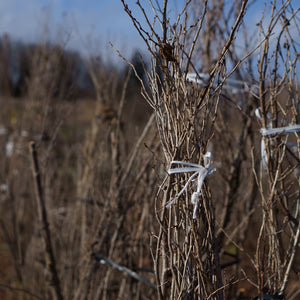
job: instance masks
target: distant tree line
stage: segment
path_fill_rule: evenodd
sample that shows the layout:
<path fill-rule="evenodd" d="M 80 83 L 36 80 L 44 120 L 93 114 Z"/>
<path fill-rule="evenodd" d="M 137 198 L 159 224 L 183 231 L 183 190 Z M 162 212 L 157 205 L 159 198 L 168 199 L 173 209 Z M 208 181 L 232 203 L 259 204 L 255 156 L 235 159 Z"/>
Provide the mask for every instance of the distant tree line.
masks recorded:
<path fill-rule="evenodd" d="M 12 41 L 7 33 L 0 38 L 0 95 L 15 97 L 23 97 L 30 94 L 30 90 L 33 86 L 37 88 L 40 84 L 47 86 L 47 90 L 52 90 L 52 97 L 62 98 L 67 100 L 69 99 L 94 96 L 94 87 L 90 76 L 88 60 L 104 65 L 100 57 L 94 58 L 84 58 L 78 51 L 68 50 L 59 45 L 48 43 L 26 43 L 18 41 Z M 138 71 L 142 78 L 144 70 L 137 52 L 135 52 L 132 58 L 132 62 Z M 133 75 L 131 81 L 131 86 L 139 84 Z M 124 73 L 128 67 L 119 70 L 120 75 Z M 109 65 L 105 68 L 113 68 L 113 65 Z"/>

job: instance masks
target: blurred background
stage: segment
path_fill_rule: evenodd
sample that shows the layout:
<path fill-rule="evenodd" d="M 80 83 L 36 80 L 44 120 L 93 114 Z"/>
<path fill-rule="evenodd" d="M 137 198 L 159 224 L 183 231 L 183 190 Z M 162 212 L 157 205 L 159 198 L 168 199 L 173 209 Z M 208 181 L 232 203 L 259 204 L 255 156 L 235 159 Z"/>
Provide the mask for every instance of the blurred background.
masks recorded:
<path fill-rule="evenodd" d="M 65 0 L 59 1 L 55 0 L 41 1 L 36 0 L 24 1 L 12 0 L 14 1 L 1 1 L 0 8 L 0 33 L 2 37 L 6 33 L 12 40 L 27 43 L 34 43 L 46 40 L 55 43 L 64 42 L 68 49 L 76 50 L 85 55 L 91 54 L 110 53 L 109 41 L 126 54 L 130 55 L 134 49 L 145 50 L 144 44 L 136 32 L 131 21 L 124 11 L 122 4 L 120 0 L 105 1 L 89 0 L 90 1 L 77 0 L 69 1 Z M 170 15 L 175 15 L 183 7 L 183 1 L 177 0 L 172 0 L 169 4 Z M 136 17 L 140 18 L 141 13 L 137 8 L 135 1 L 129 1 L 128 3 Z M 141 1 L 146 10 L 147 14 L 151 15 L 152 9 L 147 1 Z M 162 5 L 157 1 L 153 1 L 156 6 Z"/>

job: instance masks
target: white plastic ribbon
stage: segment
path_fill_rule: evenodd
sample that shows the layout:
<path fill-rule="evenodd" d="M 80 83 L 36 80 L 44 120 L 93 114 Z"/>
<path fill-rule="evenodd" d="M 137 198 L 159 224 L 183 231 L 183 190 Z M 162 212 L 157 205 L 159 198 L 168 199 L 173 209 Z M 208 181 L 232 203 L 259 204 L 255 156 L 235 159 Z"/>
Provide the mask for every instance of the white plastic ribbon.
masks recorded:
<path fill-rule="evenodd" d="M 261 143 L 261 147 L 262 165 L 265 170 L 267 167 L 267 163 L 268 161 L 266 148 L 264 139 L 262 136 Z M 255 110 L 255 114 L 258 120 L 262 123 L 262 118 L 260 112 L 260 108 L 256 108 Z M 272 127 L 272 123 L 270 123 L 267 125 L 267 129 L 270 129 Z M 267 116 L 270 120 L 271 118 L 271 117 L 268 113 Z"/>
<path fill-rule="evenodd" d="M 193 73 L 188 73 L 186 77 L 186 80 L 192 82 L 193 82 L 202 86 L 205 86 L 207 80 L 208 81 L 209 79 L 209 74 L 205 73 L 197 73 L 199 74 Z"/>
<path fill-rule="evenodd" d="M 260 131 L 263 137 L 262 138 L 261 143 L 261 147 L 262 163 L 264 168 L 268 167 L 267 166 L 267 153 L 265 144 L 264 140 L 264 136 L 280 134 L 288 134 L 298 132 L 300 131 L 300 125 L 293 125 L 282 127 L 276 128 L 272 128 L 272 123 L 269 123 L 267 127 L 268 128 L 261 128 Z M 255 111 L 256 118 L 257 117 L 262 123 L 262 120 L 259 109 L 258 107 Z M 266 116 L 270 119 L 271 119 L 270 113 Z M 282 120 L 278 119 L 279 122 L 282 122 Z"/>
<path fill-rule="evenodd" d="M 262 121 L 262 119 L 260 114 L 260 110 L 261 109 L 257 108 L 255 110 L 255 115 L 257 118 L 257 120 L 258 118 L 261 123 Z"/>
<path fill-rule="evenodd" d="M 216 171 L 216 167 L 212 165 L 213 161 L 213 157 L 211 152 L 207 152 L 204 156 L 204 167 L 200 165 L 182 161 L 172 161 L 169 168 L 168 173 L 171 174 L 186 173 L 188 172 L 195 173 L 190 176 L 188 180 L 184 186 L 171 202 L 166 205 L 168 209 L 180 196 L 187 188 L 190 182 L 194 180 L 198 175 L 197 182 L 197 191 L 192 194 L 191 201 L 194 207 L 193 212 L 193 219 L 197 218 L 196 217 L 196 213 L 201 193 L 201 189 L 204 181 L 206 177 Z M 186 167 L 172 168 L 172 164 L 178 164 Z"/>
<path fill-rule="evenodd" d="M 264 136 L 276 134 L 280 133 L 283 134 L 288 134 L 298 132 L 300 131 L 300 125 L 292 125 L 283 127 L 275 128 L 270 128 L 264 129 L 266 128 L 261 128 L 260 133 L 261 131 L 262 136 Z"/>
<path fill-rule="evenodd" d="M 226 90 L 231 90 L 232 94 L 236 94 L 239 92 L 249 92 L 254 93 L 254 91 L 255 85 L 250 88 L 248 84 L 244 81 L 232 79 L 226 79 L 222 87 L 222 88 Z M 193 82 L 200 85 L 201 87 L 205 86 L 207 81 L 209 80 L 210 76 L 208 73 L 188 73 L 186 77 L 186 81 Z M 217 85 L 215 82 L 214 86 Z"/>
<path fill-rule="evenodd" d="M 262 164 L 264 169 L 268 168 L 267 167 L 267 164 L 268 160 L 266 148 L 264 140 L 264 138 L 262 138 L 261 141 L 261 148 Z"/>

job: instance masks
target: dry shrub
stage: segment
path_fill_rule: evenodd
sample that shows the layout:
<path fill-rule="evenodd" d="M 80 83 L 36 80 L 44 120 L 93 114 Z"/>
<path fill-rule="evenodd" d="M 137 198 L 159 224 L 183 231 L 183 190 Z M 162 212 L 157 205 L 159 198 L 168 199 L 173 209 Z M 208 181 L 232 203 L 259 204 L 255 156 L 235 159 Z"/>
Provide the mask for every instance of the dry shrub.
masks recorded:
<path fill-rule="evenodd" d="M 232 299 L 241 296 L 242 292 L 248 296 L 283 298 L 288 280 L 296 275 L 291 267 L 294 260 L 299 239 L 299 183 L 294 171 L 298 168 L 297 133 L 288 140 L 294 142 L 294 153 L 289 147 L 286 135 L 265 136 L 266 150 L 260 154 L 261 136 L 258 132 L 260 128 L 276 128 L 297 123 L 298 107 L 298 84 L 296 66 L 298 60 L 297 47 L 292 31 L 297 35 L 297 10 L 293 9 L 291 1 L 284 2 L 272 1 L 269 13 L 264 14 L 259 25 L 260 41 L 249 49 L 252 42 L 248 37 L 244 18 L 249 5 L 248 1 L 233 1 L 230 5 L 215 1 L 186 1 L 183 9 L 174 20 L 168 17 L 167 0 L 161 6 L 157 5 L 154 23 L 149 18 L 139 0 L 137 4 L 144 16 L 145 25 L 133 15 L 128 5 L 123 1 L 124 8 L 152 55 L 152 67 L 148 74 L 149 90 L 142 84 L 144 97 L 154 110 L 166 165 L 171 166 L 170 174 L 178 173 L 167 178 L 156 199 L 156 214 L 160 229 L 156 239 L 154 265 L 159 298 Z M 218 171 L 207 180 L 208 184 L 202 187 L 201 195 L 195 194 L 196 186 L 183 187 L 192 174 L 185 174 L 193 170 L 172 170 L 172 164 L 177 161 L 205 164 L 203 157 L 207 151 L 212 151 Z M 248 52 L 240 54 L 237 50 L 236 36 L 242 28 Z M 253 72 L 254 64 L 252 54 L 259 49 L 258 72 Z M 284 91 L 290 91 L 283 105 L 280 98 Z M 200 198 L 195 218 L 195 201 L 195 196 Z M 160 25 L 161 32 L 155 27 L 155 22 Z M 274 34 L 276 42 L 270 45 Z M 267 158 L 267 167 L 261 162 Z M 248 62 L 247 68 L 242 64 Z"/>

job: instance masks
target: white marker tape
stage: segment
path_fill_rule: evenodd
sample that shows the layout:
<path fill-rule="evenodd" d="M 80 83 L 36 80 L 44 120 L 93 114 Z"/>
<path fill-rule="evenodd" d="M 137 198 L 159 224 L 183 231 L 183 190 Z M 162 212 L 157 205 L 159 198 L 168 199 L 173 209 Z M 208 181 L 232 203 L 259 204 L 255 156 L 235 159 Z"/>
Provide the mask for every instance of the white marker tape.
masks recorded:
<path fill-rule="evenodd" d="M 300 125 L 293 125 L 282 127 L 276 128 L 272 128 L 272 123 L 268 123 L 270 124 L 265 128 L 261 128 L 260 131 L 263 137 L 264 136 L 280 134 L 286 134 L 295 133 L 300 131 Z M 268 167 L 267 166 L 267 155 L 266 148 L 264 140 L 264 138 L 262 138 L 261 143 L 261 147 L 262 163 L 264 168 Z M 255 111 L 256 118 L 257 117 L 261 122 L 262 120 L 258 107 Z M 267 117 L 271 120 L 271 116 L 268 113 Z M 280 121 L 282 120 L 277 120 Z"/>
<path fill-rule="evenodd" d="M 233 94 L 235 94 L 239 92 L 249 92 L 253 94 L 257 97 L 255 91 L 253 91 L 257 88 L 253 85 L 249 85 L 244 81 L 232 79 L 226 79 L 222 87 L 222 88 L 226 90 L 230 90 Z M 196 83 L 203 87 L 206 85 L 208 80 L 209 80 L 210 76 L 208 73 L 197 73 L 199 74 L 193 73 L 188 73 L 186 77 L 187 81 Z M 215 83 L 214 86 L 215 86 L 219 84 Z"/>
<path fill-rule="evenodd" d="M 261 128 L 260 131 L 263 136 L 272 135 L 281 133 L 282 134 L 288 134 L 298 132 L 300 131 L 300 125 L 291 125 L 289 126 L 277 128 L 270 128 L 264 129 L 266 128 Z"/>
<path fill-rule="evenodd" d="M 193 193 L 191 198 L 191 202 L 194 206 L 193 213 L 193 219 L 195 219 L 200 195 L 201 195 L 201 189 L 204 181 L 206 177 L 216 171 L 216 167 L 212 165 L 213 161 L 213 157 L 211 152 L 207 152 L 204 156 L 204 167 L 200 165 L 195 164 L 182 161 L 172 161 L 169 168 L 168 173 L 171 174 L 191 172 L 195 174 L 190 176 L 188 180 L 184 186 L 171 202 L 166 205 L 168 209 L 180 196 L 187 188 L 190 182 L 198 175 L 197 184 L 197 191 Z M 172 164 L 179 164 L 187 167 L 171 168 Z"/>

